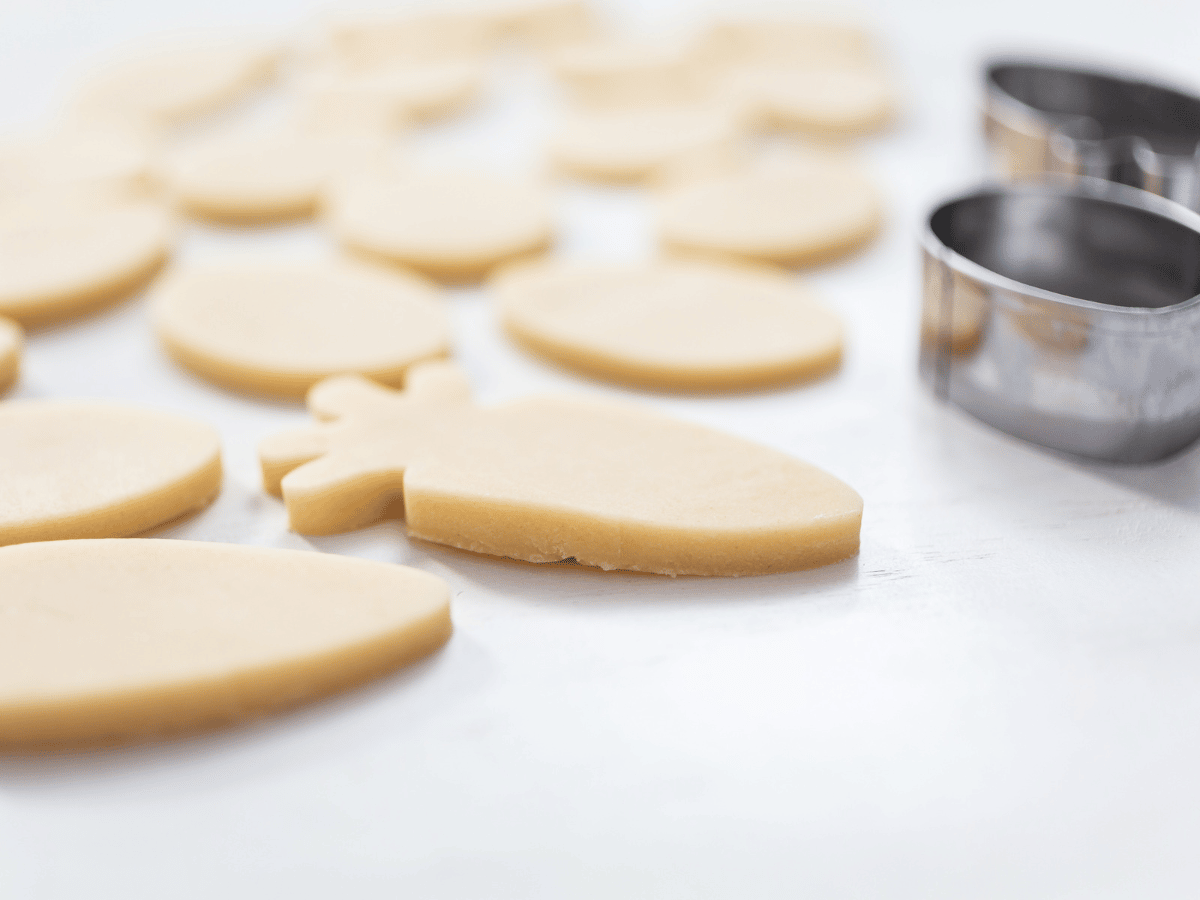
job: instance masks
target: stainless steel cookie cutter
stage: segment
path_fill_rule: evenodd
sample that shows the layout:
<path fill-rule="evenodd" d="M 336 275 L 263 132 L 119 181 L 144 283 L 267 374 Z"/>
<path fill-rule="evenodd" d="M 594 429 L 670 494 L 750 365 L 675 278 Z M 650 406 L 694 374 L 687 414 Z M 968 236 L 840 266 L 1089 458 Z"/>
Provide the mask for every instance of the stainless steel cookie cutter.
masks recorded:
<path fill-rule="evenodd" d="M 923 233 L 924 285 L 920 375 L 936 394 L 1006 432 L 1047 447 L 1113 462 L 1147 462 L 1172 454 L 1200 437 L 1200 215 L 1153 195 L 1093 178 L 1073 182 L 1030 182 L 986 187 L 939 204 L 930 215 Z"/>
<path fill-rule="evenodd" d="M 985 66 L 984 130 L 1001 177 L 1021 179 L 1046 174 L 1097 177 L 1149 191 L 1200 210 L 1200 97 L 1171 86 L 1111 71 L 1076 67 L 1046 60 L 1013 57 L 991 59 Z"/>

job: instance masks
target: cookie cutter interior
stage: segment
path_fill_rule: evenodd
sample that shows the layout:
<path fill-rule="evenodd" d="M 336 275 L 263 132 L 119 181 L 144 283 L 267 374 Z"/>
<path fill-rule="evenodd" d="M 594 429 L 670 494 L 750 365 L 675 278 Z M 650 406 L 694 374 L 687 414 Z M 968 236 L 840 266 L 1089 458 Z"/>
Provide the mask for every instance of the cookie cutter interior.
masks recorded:
<path fill-rule="evenodd" d="M 988 187 L 942 202 L 930 214 L 922 237 L 924 284 L 920 363 L 921 379 L 939 396 L 1012 435 L 1055 449 L 1112 462 L 1147 462 L 1170 455 L 1200 438 L 1200 217 L 1174 203 L 1134 189 L 1090 178 L 1071 183 L 1025 183 Z"/>
<path fill-rule="evenodd" d="M 998 174 L 1006 178 L 1029 178 L 1047 174 L 1095 177 L 1145 190 L 1200 210 L 1200 97 L 1171 86 L 1107 70 L 1077 67 L 1050 61 L 1020 58 L 996 58 L 985 64 L 984 128 Z"/>

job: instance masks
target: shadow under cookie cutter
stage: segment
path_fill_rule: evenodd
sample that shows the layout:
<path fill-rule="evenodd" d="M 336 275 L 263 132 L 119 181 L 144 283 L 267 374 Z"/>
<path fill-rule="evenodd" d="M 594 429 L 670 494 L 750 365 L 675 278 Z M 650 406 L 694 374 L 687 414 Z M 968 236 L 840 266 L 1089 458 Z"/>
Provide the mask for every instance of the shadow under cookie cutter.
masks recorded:
<path fill-rule="evenodd" d="M 1005 56 L 985 63 L 984 131 L 1001 176 L 1019 179 L 1049 174 L 1094 177 L 1140 188 L 1200 211 L 1200 97 L 1177 88 L 1112 71 L 1080 67 L 1044 60 Z"/>
<path fill-rule="evenodd" d="M 1094 179 L 1046 182 L 990 186 L 944 201 L 931 212 L 923 232 L 924 288 L 920 361 L 921 378 L 935 393 L 1003 431 L 1044 446 L 1092 458 L 1123 463 L 1148 462 L 1168 456 L 1200 438 L 1200 215 L 1145 192 Z"/>

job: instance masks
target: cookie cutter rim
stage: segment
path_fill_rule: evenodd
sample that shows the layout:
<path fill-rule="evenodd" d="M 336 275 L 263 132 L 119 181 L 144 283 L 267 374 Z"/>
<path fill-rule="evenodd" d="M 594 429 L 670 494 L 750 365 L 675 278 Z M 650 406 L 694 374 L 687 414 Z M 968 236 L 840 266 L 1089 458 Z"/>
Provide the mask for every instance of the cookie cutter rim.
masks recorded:
<path fill-rule="evenodd" d="M 1200 93 L 1180 83 L 1128 70 L 1073 60 L 1018 54 L 998 54 L 987 58 L 983 63 L 984 133 L 992 150 L 1010 149 L 1013 142 L 1003 139 L 1011 136 L 1037 159 L 1027 159 L 1021 164 L 1000 165 L 1008 178 L 1022 178 L 1047 174 L 1096 177 L 1143 189 L 1200 211 Z M 1176 153 L 1157 148 L 1147 136 L 1134 130 L 1093 137 L 1092 131 L 1104 131 L 1103 123 L 1088 111 L 1052 113 L 1018 97 L 998 81 L 997 74 L 1006 69 L 1031 69 L 1043 77 L 1094 81 L 1093 90 L 1140 92 L 1162 102 L 1189 104 L 1194 110 L 1192 153 Z"/>
<path fill-rule="evenodd" d="M 1099 179 L 1053 179 L 1038 182 L 986 183 L 937 202 L 926 216 L 919 241 L 925 262 L 919 376 L 937 398 L 963 409 L 980 420 L 1009 434 L 1042 446 L 1076 455 L 1117 463 L 1149 463 L 1181 451 L 1200 437 L 1200 291 L 1178 302 L 1161 306 L 1125 305 L 1076 297 L 1021 282 L 957 251 L 934 230 L 935 216 L 965 201 L 1031 195 L 1050 201 L 1098 200 L 1134 211 L 1158 216 L 1191 233 L 1194 262 L 1200 263 L 1200 215 L 1164 198 Z M 1185 388 L 1181 413 L 1173 418 L 1154 418 L 1148 412 L 1162 412 L 1154 403 L 1130 402 L 1130 391 L 1111 407 L 1109 418 L 1087 418 L 1070 410 L 1039 408 L 1036 398 L 1011 391 L 1013 382 L 1037 375 L 1054 381 L 1054 365 L 1037 368 L 1054 355 L 1014 332 L 965 351 L 956 345 L 953 305 L 961 290 L 986 291 L 985 315 L 1028 316 L 1030 306 L 1065 314 L 1048 322 L 1068 325 L 1100 348 L 1090 351 L 1100 357 L 1096 371 L 1119 378 L 1121 356 L 1113 347 L 1132 347 L 1138 359 L 1155 358 L 1155 348 L 1177 364 L 1172 374 Z M 1135 402 L 1156 391 L 1166 396 L 1175 384 L 1169 377 L 1153 381 L 1144 371 L 1141 383 L 1130 375 Z M 1012 376 L 987 385 L 964 368 L 978 354 L 986 367 Z M 1113 392 L 1111 384 L 1085 384 L 1103 398 Z"/>

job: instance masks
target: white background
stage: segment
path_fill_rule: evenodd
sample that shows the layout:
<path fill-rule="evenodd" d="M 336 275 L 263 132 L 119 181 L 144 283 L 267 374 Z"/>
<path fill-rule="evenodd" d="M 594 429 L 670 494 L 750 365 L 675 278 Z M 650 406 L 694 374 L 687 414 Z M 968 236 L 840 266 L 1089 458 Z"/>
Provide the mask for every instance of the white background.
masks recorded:
<path fill-rule="evenodd" d="M 1154 466 L 1123 468 L 1074 461 L 1018 443 L 926 398 L 916 381 L 917 229 L 929 205 L 979 176 L 977 62 L 988 49 L 1054 49 L 1200 83 L 1200 3 L 883 3 L 859 8 L 887 45 L 905 94 L 904 118 L 893 131 L 862 146 L 889 204 L 883 238 L 857 259 L 807 275 L 849 324 L 848 356 L 841 373 L 815 385 L 743 396 L 687 398 L 619 391 L 546 368 L 503 340 L 480 290 L 452 294 L 457 353 L 484 404 L 548 390 L 617 395 L 778 447 L 822 466 L 857 488 L 867 502 L 859 558 L 809 573 L 738 579 L 661 578 L 507 562 L 409 542 L 397 523 L 315 541 L 289 533 L 280 503 L 260 493 L 253 447 L 262 436 L 307 420 L 301 408 L 228 395 L 173 368 L 155 345 L 140 301 L 31 338 L 19 397 L 109 397 L 190 412 L 221 427 L 228 476 L 216 506 L 165 534 L 346 553 L 420 566 L 452 584 L 457 633 L 437 657 L 350 695 L 244 728 L 144 748 L 46 758 L 0 758 L 0 897 L 7 898 L 718 898 L 1164 898 L 1196 896 L 1200 873 L 1200 448 Z M 268 0 L 215 0 L 186 6 L 148 0 L 0 3 L 0 124 L 9 131 L 46 123 L 87 60 L 126 41 L 178 26 L 282 32 L 304 21 L 316 5 Z M 548 86 L 532 63 L 500 64 L 486 103 L 464 120 L 413 137 L 413 154 L 516 170 L 533 168 L 550 116 Z M 563 185 L 561 254 L 631 260 L 653 253 L 650 205 L 638 192 Z M 239 253 L 332 254 L 316 227 L 244 231 L 190 227 L 177 257 L 184 262 Z M 701 18 L 699 6 L 626 0 L 605 10 L 629 29 L 674 29 Z"/>

